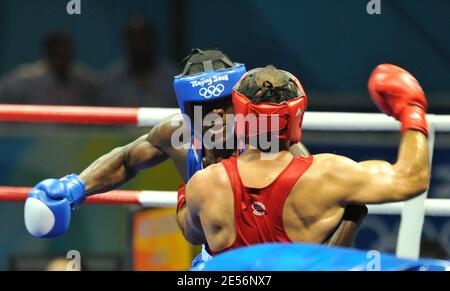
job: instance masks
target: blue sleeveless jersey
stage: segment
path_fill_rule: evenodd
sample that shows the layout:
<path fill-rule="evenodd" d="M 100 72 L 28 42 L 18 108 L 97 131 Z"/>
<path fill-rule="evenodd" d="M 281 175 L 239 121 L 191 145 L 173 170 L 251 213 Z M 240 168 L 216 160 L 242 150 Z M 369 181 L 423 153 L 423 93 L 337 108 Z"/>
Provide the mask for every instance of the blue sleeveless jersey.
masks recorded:
<path fill-rule="evenodd" d="M 202 154 L 201 145 L 196 148 L 194 145 L 194 141 L 190 143 L 190 147 L 187 153 L 186 159 L 187 171 L 187 177 L 185 182 L 187 183 L 190 179 L 196 172 L 201 170 L 203 169 L 202 158 Z"/>

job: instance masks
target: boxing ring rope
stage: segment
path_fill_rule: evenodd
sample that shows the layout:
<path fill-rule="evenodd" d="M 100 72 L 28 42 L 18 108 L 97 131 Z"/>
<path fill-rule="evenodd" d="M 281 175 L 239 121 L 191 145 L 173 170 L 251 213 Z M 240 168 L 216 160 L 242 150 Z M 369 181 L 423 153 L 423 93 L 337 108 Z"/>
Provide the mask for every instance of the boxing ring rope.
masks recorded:
<path fill-rule="evenodd" d="M 162 108 L 128 108 L 106 107 L 62 106 L 26 105 L 18 105 L 0 104 L 0 121 L 5 122 L 49 123 L 68 124 L 110 125 L 154 126 L 166 117 L 180 112 L 180 109 Z"/>
<path fill-rule="evenodd" d="M 70 106 L 17 105 L 16 105 L 0 104 L 0 122 L 44 123 L 75 124 L 104 125 L 131 125 L 140 127 L 153 126 L 161 122 L 161 120 L 174 114 L 180 113 L 180 110 L 175 108 L 128 108 L 106 107 Z M 334 112 L 306 112 L 303 127 L 306 130 L 329 131 L 394 131 L 400 129 L 400 123 L 389 117 L 383 114 L 377 113 L 356 113 Z M 450 115 L 438 115 L 428 114 L 427 117 L 429 124 L 434 126 L 435 131 L 442 132 L 450 132 Z"/>
<path fill-rule="evenodd" d="M 75 124 L 104 125 L 128 125 L 141 127 L 146 126 L 153 126 L 157 124 L 163 119 L 179 112 L 179 109 L 161 108 L 120 108 L 98 107 L 62 106 L 16 105 L 0 105 L 0 121 L 7 122 L 29 122 Z M 401 221 L 398 238 L 396 255 L 400 257 L 415 259 L 419 257 L 422 228 L 425 215 L 450 216 L 450 199 L 427 199 L 428 192 L 406 202 L 369 206 L 369 214 L 396 214 L 401 215 Z M 331 131 L 396 131 L 400 129 L 400 123 L 383 114 L 361 113 L 313 112 L 306 112 L 303 126 L 304 130 Z M 133 193 L 127 192 L 125 203 L 119 201 L 123 191 L 114 191 L 107 194 L 97 195 L 88 199 L 87 203 L 106 203 L 121 204 L 130 203 L 148 207 L 175 206 L 176 202 L 176 194 L 172 192 L 167 193 L 147 191 Z M 438 115 L 428 114 L 430 159 L 431 163 L 434 148 L 435 132 L 450 132 L 450 115 Z M 8 196 L 13 197 L 15 201 L 24 201 L 27 192 L 19 187 L 17 191 L 10 187 L 5 187 L 10 189 L 0 188 L 0 201 L 9 201 Z M 138 197 L 145 197 L 144 202 L 139 201 Z"/>
<path fill-rule="evenodd" d="M 84 203 L 87 204 L 114 205 L 137 205 L 143 207 L 175 207 L 177 202 L 177 193 L 172 191 L 136 191 L 116 190 L 103 194 L 95 195 L 88 197 Z M 29 187 L 4 187 L 0 186 L 0 202 L 23 202 L 27 199 L 28 193 L 33 189 Z"/>
<path fill-rule="evenodd" d="M 149 208 L 156 207 L 175 207 L 177 202 L 177 192 L 171 191 L 134 191 L 116 190 L 107 193 L 95 195 L 88 197 L 84 203 L 94 205 L 136 205 Z M 427 199 L 425 202 L 425 215 L 429 216 L 446 217 L 450 217 L 450 199 Z M 4 187 L 0 186 L 0 202 L 24 202 L 32 188 L 28 187 Z M 374 205 L 368 205 L 369 214 L 380 215 L 401 215 L 405 202 L 398 202 L 394 203 L 390 203 Z"/>

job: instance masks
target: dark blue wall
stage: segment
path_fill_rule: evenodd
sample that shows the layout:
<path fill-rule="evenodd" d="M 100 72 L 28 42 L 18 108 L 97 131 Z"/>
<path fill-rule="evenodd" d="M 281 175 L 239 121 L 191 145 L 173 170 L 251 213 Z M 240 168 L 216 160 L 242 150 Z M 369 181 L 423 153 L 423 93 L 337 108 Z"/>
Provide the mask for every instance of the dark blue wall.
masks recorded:
<path fill-rule="evenodd" d="M 292 71 L 301 76 L 309 88 L 329 91 L 364 90 L 367 78 L 372 68 L 382 62 L 392 62 L 402 65 L 414 72 L 422 82 L 426 89 L 436 91 L 450 89 L 450 16 L 450 1 L 439 0 L 421 1 L 404 1 L 382 0 L 382 15 L 369 16 L 366 12 L 367 1 L 344 0 L 338 1 L 325 0 L 313 1 L 273 1 L 269 0 L 247 1 L 209 1 L 193 0 L 191 10 L 192 20 L 190 28 L 190 46 L 212 46 L 220 44 L 223 49 L 252 67 L 272 63 Z"/>
<path fill-rule="evenodd" d="M 186 47 L 220 47 L 237 60 L 247 63 L 249 67 L 259 66 L 271 63 L 292 71 L 301 77 L 309 89 L 331 92 L 354 91 L 363 93 L 370 70 L 380 62 L 392 62 L 404 66 L 416 74 L 423 84 L 427 92 L 445 92 L 450 90 L 450 1 L 444 0 L 413 1 L 403 0 L 382 0 L 382 14 L 370 16 L 366 13 L 367 0 L 317 0 L 313 1 L 235 0 L 186 0 L 188 24 L 185 29 L 188 37 Z M 120 30 L 131 15 L 144 14 L 160 29 L 160 49 L 162 54 L 167 55 L 173 51 L 173 38 L 171 26 L 176 22 L 172 12 L 174 0 L 167 1 L 161 0 L 82 0 L 82 16 L 70 16 L 65 13 L 66 0 L 0 0 L 0 73 L 9 70 L 19 63 L 35 59 L 39 54 L 39 40 L 48 30 L 65 27 L 75 35 L 80 60 L 99 68 L 121 57 Z"/>
<path fill-rule="evenodd" d="M 40 42 L 43 36 L 50 31 L 62 29 L 68 30 L 74 36 L 77 46 L 79 60 L 95 67 L 100 68 L 120 58 L 122 54 L 121 37 L 122 30 L 129 17 L 136 15 L 146 16 L 157 28 L 160 32 L 160 52 L 168 51 L 168 5 L 169 1 L 149 1 L 129 0 L 125 1 L 113 0 L 81 0 L 82 6 L 82 14 L 70 16 L 66 12 L 66 4 L 70 1 L 60 0 L 41 0 L 37 1 L 27 0 L 0 0 L 0 71 L 4 72 L 13 68 L 19 63 L 33 60 L 40 56 Z"/>

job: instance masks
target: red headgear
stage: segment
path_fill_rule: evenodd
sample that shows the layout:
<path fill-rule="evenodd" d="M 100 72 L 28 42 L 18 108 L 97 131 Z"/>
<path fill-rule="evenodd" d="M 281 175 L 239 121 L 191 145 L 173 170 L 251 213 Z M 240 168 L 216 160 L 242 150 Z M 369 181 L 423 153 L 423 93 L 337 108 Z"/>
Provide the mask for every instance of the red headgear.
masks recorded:
<path fill-rule="evenodd" d="M 286 128 L 286 133 L 276 136 L 281 139 L 287 139 L 293 143 L 300 142 L 302 133 L 301 129 L 304 113 L 307 107 L 307 97 L 301 84 L 297 78 L 288 72 L 282 70 L 297 86 L 300 92 L 299 96 L 279 104 L 266 102 L 257 103 L 253 103 L 244 95 L 237 91 L 242 81 L 250 74 L 260 69 L 255 69 L 245 74 L 235 86 L 232 93 L 232 97 L 236 118 L 236 133 L 239 138 L 250 137 L 276 130 L 279 132 Z M 247 117 L 254 113 L 257 122 L 256 127 L 251 123 Z M 276 121 L 278 121 L 278 126 L 276 126 Z M 245 122 L 245 127 L 241 122 Z M 273 124 L 275 119 L 275 125 Z"/>

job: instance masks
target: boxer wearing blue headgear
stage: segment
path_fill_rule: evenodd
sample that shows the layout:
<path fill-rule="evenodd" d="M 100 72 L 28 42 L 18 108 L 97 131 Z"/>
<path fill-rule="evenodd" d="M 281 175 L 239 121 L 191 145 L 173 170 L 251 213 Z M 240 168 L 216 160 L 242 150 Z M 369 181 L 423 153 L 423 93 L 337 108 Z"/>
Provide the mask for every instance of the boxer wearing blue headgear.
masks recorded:
<path fill-rule="evenodd" d="M 180 109 L 186 119 L 190 119 L 185 123 L 190 125 L 191 141 L 186 157 L 187 173 L 187 181 L 198 171 L 209 165 L 234 154 L 235 150 L 226 148 L 209 151 L 203 150 L 203 143 L 202 136 L 213 126 L 207 127 L 203 126 L 203 121 L 206 114 L 212 113 L 219 114 L 222 118 L 223 128 L 222 141 L 224 145 L 227 139 L 234 139 L 234 134 L 228 135 L 225 131 L 226 120 L 224 115 L 234 113 L 231 98 L 232 90 L 234 86 L 245 73 L 246 69 L 244 65 L 232 62 L 229 58 L 220 51 L 216 50 L 209 50 L 193 49 L 191 55 L 185 59 L 186 64 L 182 73 L 174 78 L 174 87 Z M 185 188 L 183 183 L 178 190 L 178 197 L 177 212 L 179 212 L 185 207 Z M 211 258 L 203 246 L 202 254 L 194 260 L 193 265 Z M 194 107 L 197 106 L 202 110 L 202 115 L 200 119 L 194 118 Z"/>
<path fill-rule="evenodd" d="M 184 127 L 183 122 L 172 122 L 183 120 L 179 114 L 168 118 L 157 125 L 147 134 L 125 146 L 117 148 L 97 160 L 79 175 L 73 174 L 60 179 L 49 179 L 38 184 L 29 195 L 25 208 L 25 225 L 28 231 L 34 236 L 44 238 L 58 237 L 69 229 L 71 213 L 85 200 L 86 196 L 105 192 L 117 188 L 131 179 L 139 172 L 144 169 L 153 167 L 170 158 L 174 163 L 181 176 L 186 181 L 198 170 L 220 160 L 226 155 L 231 155 L 233 151 L 225 152 L 221 150 L 204 150 L 198 156 L 193 149 L 175 149 L 172 144 L 172 137 L 177 130 Z M 214 83 L 220 92 L 205 93 L 204 90 L 190 93 L 186 89 L 180 96 L 187 102 L 179 102 L 182 111 L 187 113 L 187 107 L 191 105 L 201 105 L 205 113 L 215 112 L 222 115 L 233 112 L 231 97 L 231 90 L 234 80 L 238 80 L 246 70 L 244 66 L 233 62 L 219 50 L 210 50 L 206 51 L 195 49 L 186 59 L 186 65 L 177 80 L 182 88 L 182 81 L 192 77 L 192 88 L 211 90 L 210 86 Z M 208 78 L 213 82 L 207 86 Z M 205 99 L 200 98 L 203 94 Z"/>
<path fill-rule="evenodd" d="M 38 184 L 30 195 L 25 207 L 25 223 L 28 231 L 34 236 L 46 238 L 60 236 L 69 229 L 71 212 L 76 210 L 79 205 L 83 202 L 86 196 L 102 193 L 115 189 L 132 179 L 142 170 L 156 166 L 168 159 L 173 161 L 180 175 L 186 182 L 197 171 L 230 156 L 233 152 L 214 149 L 210 150 L 205 149 L 198 152 L 192 149 L 175 149 L 172 145 L 172 135 L 184 125 L 180 122 L 171 122 L 175 120 L 182 121 L 181 115 L 175 115 L 166 119 L 151 129 L 149 133 L 124 146 L 118 147 L 95 161 L 79 175 L 70 175 L 58 180 L 54 179 L 48 180 Z M 205 87 L 200 85 L 202 80 L 196 79 L 204 73 L 210 75 L 218 72 L 226 82 L 221 83 L 224 87 L 224 91 L 217 96 L 210 96 L 202 91 L 201 95 L 205 95 L 205 99 L 201 99 L 197 96 L 188 97 L 185 90 L 181 97 L 185 98 L 181 106 L 184 113 L 190 114 L 188 109 L 200 104 L 204 113 L 215 112 L 220 114 L 233 113 L 231 95 L 225 95 L 232 80 L 243 70 L 243 66 L 233 62 L 221 52 L 217 50 L 204 51 L 196 49 L 188 56 L 182 75 L 177 79 L 187 78 L 191 75 L 199 83 L 192 83 L 200 89 Z M 298 144 L 290 149 L 297 155 L 308 155 L 307 149 Z M 184 204 L 180 203 L 179 211 L 183 211 Z M 230 72 L 227 82 L 224 72 Z M 205 79 L 205 84 L 210 81 Z M 198 98 L 196 102 L 193 98 Z"/>
<path fill-rule="evenodd" d="M 204 51 L 197 49 L 192 52 L 196 54 L 188 60 L 183 73 L 175 77 L 174 84 L 174 88 L 178 99 L 178 103 L 182 113 L 192 116 L 192 103 L 198 103 L 209 102 L 231 97 L 232 87 L 236 84 L 246 71 L 245 65 L 232 62 L 230 59 L 218 51 Z M 202 66 L 203 70 L 198 73 L 194 73 Z M 214 69 L 221 65 L 225 67 L 222 69 Z M 210 55 L 216 55 L 216 59 L 211 59 Z M 196 63 L 194 56 L 199 56 Z"/>
<path fill-rule="evenodd" d="M 218 149 L 213 152 L 203 150 L 202 137 L 212 126 L 203 126 L 204 117 L 208 114 L 213 113 L 220 116 L 225 130 L 226 122 L 225 115 L 234 113 L 231 97 L 233 87 L 245 73 L 246 69 L 244 65 L 232 61 L 224 54 L 218 50 L 209 50 L 193 49 L 190 56 L 185 59 L 185 66 L 182 73 L 174 78 L 174 87 L 181 111 L 188 120 L 186 124 L 190 124 L 191 142 L 187 155 L 187 177 L 186 181 L 197 171 L 210 164 L 217 162 L 216 157 L 218 153 L 220 158 L 227 157 L 234 153 L 234 149 Z M 222 135 L 216 133 L 216 138 L 222 138 L 224 145 L 227 139 L 234 139 L 234 135 L 232 132 L 227 134 L 224 130 Z M 201 110 L 201 116 L 194 116 L 194 106 Z"/>

